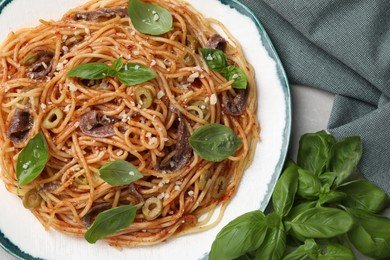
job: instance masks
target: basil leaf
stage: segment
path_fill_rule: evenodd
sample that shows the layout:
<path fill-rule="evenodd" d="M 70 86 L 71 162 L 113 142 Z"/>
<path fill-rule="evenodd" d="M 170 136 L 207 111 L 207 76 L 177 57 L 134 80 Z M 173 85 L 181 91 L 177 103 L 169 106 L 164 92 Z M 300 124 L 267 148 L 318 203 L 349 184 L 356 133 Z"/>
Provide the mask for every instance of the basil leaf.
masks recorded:
<path fill-rule="evenodd" d="M 226 80 L 230 81 L 230 80 L 234 79 L 232 86 L 233 88 L 242 89 L 246 89 L 247 85 L 247 78 L 245 73 L 240 68 L 233 66 L 228 66 L 227 60 L 226 56 L 224 52 L 220 50 L 211 48 L 200 48 L 199 50 L 209 68 L 222 74 Z"/>
<path fill-rule="evenodd" d="M 329 238 L 337 236 L 345 233 L 349 231 L 353 224 L 353 220 L 349 214 L 342 210 L 334 208 L 318 207 L 306 210 L 297 216 L 288 223 L 291 227 L 292 232 L 307 238 Z"/>
<path fill-rule="evenodd" d="M 382 190 L 370 182 L 366 180 L 357 180 L 340 186 L 337 190 L 341 191 L 347 194 L 347 197 L 343 201 L 343 205 L 352 208 L 357 208 L 372 212 L 373 213 L 378 213 L 382 211 L 385 207 L 389 205 L 389 198 L 387 194 Z"/>
<path fill-rule="evenodd" d="M 319 205 L 323 205 L 323 204 L 339 202 L 347 197 L 347 194 L 343 192 L 331 191 L 329 191 L 329 192 L 321 194 L 320 194 L 318 202 Z"/>
<path fill-rule="evenodd" d="M 134 165 L 129 162 L 122 160 L 117 160 L 106 164 L 99 169 L 99 176 L 109 184 L 113 186 L 120 186 L 129 184 L 137 180 L 142 178 L 143 176 Z"/>
<path fill-rule="evenodd" d="M 18 182 L 18 186 L 30 183 L 37 177 L 39 176 L 45 167 L 49 157 L 48 146 L 44 135 L 40 132 L 31 139 L 23 149 L 18 156 L 17 161 L 16 170 L 16 174 Z"/>
<path fill-rule="evenodd" d="M 355 169 L 362 155 L 362 145 L 360 137 L 354 136 L 352 137 L 348 137 L 334 144 L 331 150 L 331 157 L 329 161 L 329 170 L 337 173 L 337 177 L 336 177 L 334 185 L 338 186 L 346 179 L 350 176 Z"/>
<path fill-rule="evenodd" d="M 330 188 L 332 186 L 333 186 L 335 180 L 337 176 L 338 175 L 334 172 L 325 172 L 318 176 L 318 177 L 320 180 L 322 184 L 328 184 Z"/>
<path fill-rule="evenodd" d="M 281 176 L 275 186 L 272 198 L 273 207 L 276 213 L 280 216 L 286 216 L 289 212 L 294 202 L 294 198 L 298 187 L 298 177 L 297 166 L 291 165 L 283 171 Z"/>
<path fill-rule="evenodd" d="M 340 244 L 333 243 L 326 245 L 326 251 L 325 255 L 320 255 L 316 258 L 314 259 L 321 260 L 354 260 L 356 259 L 353 253 L 350 248 L 347 247 Z"/>
<path fill-rule="evenodd" d="M 113 69 L 118 72 L 123 66 L 124 65 L 123 58 L 121 57 L 115 60 L 114 61 L 112 65 L 112 69 Z"/>
<path fill-rule="evenodd" d="M 91 227 L 88 229 L 84 236 L 86 240 L 90 243 L 96 243 L 96 241 L 107 236 L 114 234 L 124 228 L 132 224 L 134 220 L 138 206 L 127 205 L 125 206 L 121 206 L 99 213 Z"/>
<path fill-rule="evenodd" d="M 130 18 L 133 25 L 136 30 L 145 34 L 154 35 L 159 35 L 163 34 L 172 30 L 173 18 L 170 12 L 162 7 L 146 3 L 139 0 L 130 0 L 128 4 L 128 13 Z"/>
<path fill-rule="evenodd" d="M 356 224 L 353 229 L 348 232 L 348 236 L 353 245 L 362 253 L 367 256 L 371 257 L 375 259 L 390 259 L 390 219 L 386 217 L 378 216 L 360 209 L 356 209 L 346 208 L 346 211 L 350 213 L 354 217 Z"/>
<path fill-rule="evenodd" d="M 263 242 L 259 248 L 254 252 L 253 259 L 260 260 L 265 260 L 263 259 L 272 260 L 279 260 L 283 257 L 286 247 L 286 239 L 287 237 L 281 217 L 274 213 L 272 213 L 266 216 L 268 228 L 267 234 Z"/>
<path fill-rule="evenodd" d="M 295 206 L 291 209 L 289 213 L 286 217 L 285 225 L 286 231 L 287 231 L 291 234 L 290 235 L 297 239 L 301 241 L 305 241 L 306 239 L 306 237 L 292 231 L 291 228 L 290 222 L 303 212 L 309 209 L 315 208 L 317 206 L 317 202 L 313 201 L 305 201 L 307 202 L 303 202 Z"/>
<path fill-rule="evenodd" d="M 123 66 L 117 74 L 117 77 L 121 83 L 127 86 L 131 86 L 145 82 L 154 78 L 158 75 L 153 71 L 147 67 L 143 65 L 132 63 L 128 63 L 124 65 Z"/>
<path fill-rule="evenodd" d="M 283 256 L 283 260 L 293 260 L 312 259 L 317 259 L 317 258 L 322 252 L 322 250 L 320 246 L 316 243 L 314 239 L 305 239 L 305 244 L 300 246 L 290 253 L 284 257 Z"/>
<path fill-rule="evenodd" d="M 310 172 L 303 169 L 298 169 L 298 188 L 297 193 L 300 197 L 308 199 L 317 198 L 318 198 L 320 193 L 321 187 L 321 182 L 318 177 Z"/>
<path fill-rule="evenodd" d="M 217 162 L 224 160 L 230 156 L 241 146 L 242 142 L 240 138 L 229 127 L 219 124 L 207 124 L 196 129 L 189 139 L 189 142 L 194 151 L 202 158 L 208 161 Z"/>
<path fill-rule="evenodd" d="M 235 260 L 252 260 L 252 257 L 248 254 L 244 254 L 246 255 L 243 255 L 239 257 L 234 259 Z"/>
<path fill-rule="evenodd" d="M 209 68 L 218 72 L 224 72 L 224 70 L 228 65 L 226 56 L 224 52 L 220 50 L 216 49 L 208 48 L 200 48 L 199 50 Z"/>
<path fill-rule="evenodd" d="M 329 153 L 332 146 L 336 141 L 332 135 L 328 134 L 324 131 L 322 131 L 315 133 L 309 133 L 304 135 L 300 138 L 299 145 L 297 161 L 298 166 L 302 167 L 302 168 L 314 173 L 315 175 L 319 175 L 325 171 L 329 158 Z"/>
<path fill-rule="evenodd" d="M 234 83 L 232 85 L 233 88 L 240 89 L 246 89 L 248 82 L 247 83 L 247 78 L 245 74 L 241 69 L 234 66 L 229 66 L 221 70 L 221 74 L 223 75 L 225 79 L 229 81 L 233 79 L 234 79 Z"/>
<path fill-rule="evenodd" d="M 304 201 L 306 202 L 301 202 L 301 203 L 293 207 L 290 211 L 286 218 L 287 221 L 290 221 L 295 218 L 303 212 L 309 209 L 315 208 L 317 203 L 314 201 Z"/>
<path fill-rule="evenodd" d="M 93 63 L 89 63 L 80 65 L 75 68 L 74 68 L 67 73 L 68 78 L 69 77 L 76 77 L 84 79 L 92 80 L 96 80 L 105 78 L 107 76 L 114 76 L 117 72 L 111 68 L 107 64 L 99 62 L 95 62 Z"/>
<path fill-rule="evenodd" d="M 240 216 L 229 223 L 218 233 L 212 245 L 209 257 L 210 260 L 217 259 L 233 259 L 241 256 L 248 252 L 256 250 L 263 242 L 266 234 L 267 228 L 266 218 L 262 212 L 256 210 Z"/>

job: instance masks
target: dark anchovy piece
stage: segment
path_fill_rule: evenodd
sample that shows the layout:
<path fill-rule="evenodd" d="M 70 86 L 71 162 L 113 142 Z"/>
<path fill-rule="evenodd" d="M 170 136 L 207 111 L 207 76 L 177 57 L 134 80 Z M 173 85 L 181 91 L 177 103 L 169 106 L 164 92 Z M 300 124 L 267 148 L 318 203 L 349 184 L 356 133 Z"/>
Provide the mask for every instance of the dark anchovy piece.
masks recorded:
<path fill-rule="evenodd" d="M 101 22 L 109 20 L 115 18 L 116 16 L 120 16 L 122 18 L 128 16 L 128 12 L 127 8 L 120 8 L 114 9 L 106 8 L 102 8 L 94 11 L 85 12 L 81 13 L 76 13 L 73 18 L 73 20 L 96 21 Z"/>
<path fill-rule="evenodd" d="M 41 189 L 39 190 L 43 192 L 47 192 L 51 193 L 55 191 L 56 190 L 61 187 L 61 184 L 57 182 L 52 182 L 48 183 L 45 183 Z"/>
<path fill-rule="evenodd" d="M 84 114 L 80 117 L 80 128 L 83 133 L 90 136 L 95 137 L 109 137 L 115 135 L 115 132 L 113 126 L 115 123 L 119 121 L 119 119 L 109 116 L 104 115 L 94 110 L 91 111 Z"/>
<path fill-rule="evenodd" d="M 224 52 L 226 50 L 227 44 L 226 40 L 221 36 L 219 34 L 215 34 L 213 35 L 212 35 L 206 44 L 206 47 L 209 48 L 216 49 L 220 50 Z"/>
<path fill-rule="evenodd" d="M 37 50 L 36 53 L 38 57 L 36 61 L 33 64 L 29 66 L 29 71 L 26 76 L 32 79 L 42 79 L 49 74 L 52 68 L 54 53 L 48 50 Z"/>
<path fill-rule="evenodd" d="M 83 225 L 87 228 L 89 228 L 93 223 L 96 216 L 100 213 L 109 209 L 111 209 L 112 205 L 111 203 L 101 203 L 103 204 L 99 204 L 91 208 L 87 214 L 82 218 Z"/>
<path fill-rule="evenodd" d="M 158 169 L 162 171 L 172 172 L 182 168 L 187 165 L 189 161 L 193 154 L 193 151 L 189 143 L 190 133 L 185 123 L 184 117 L 177 111 L 179 123 L 177 135 L 177 141 L 175 149 L 176 153 L 175 155 L 167 165 L 158 165 Z"/>
<path fill-rule="evenodd" d="M 136 189 L 133 183 L 132 182 L 129 186 L 129 190 L 130 194 L 136 197 L 139 201 L 139 203 L 142 202 L 144 202 L 144 198 L 143 197 Z"/>
<path fill-rule="evenodd" d="M 30 131 L 33 126 L 33 119 L 29 112 L 26 110 L 16 109 L 13 116 L 12 117 L 9 126 L 7 130 L 7 135 L 8 139 L 17 144 L 23 143 L 28 136 L 29 131 Z"/>
<path fill-rule="evenodd" d="M 242 115 L 245 110 L 247 98 L 247 94 L 248 88 L 245 90 L 237 89 L 236 92 L 236 96 L 233 97 L 229 92 L 226 92 L 226 95 L 223 95 L 222 98 L 223 111 L 224 113 L 229 115 L 236 116 Z"/>

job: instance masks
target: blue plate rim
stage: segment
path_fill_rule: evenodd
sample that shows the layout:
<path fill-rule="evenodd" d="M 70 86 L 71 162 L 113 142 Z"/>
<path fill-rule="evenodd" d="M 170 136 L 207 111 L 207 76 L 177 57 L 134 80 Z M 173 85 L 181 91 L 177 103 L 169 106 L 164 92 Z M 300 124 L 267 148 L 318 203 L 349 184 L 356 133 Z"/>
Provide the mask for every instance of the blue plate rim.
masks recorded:
<path fill-rule="evenodd" d="M 283 168 L 284 162 L 286 158 L 291 135 L 292 119 L 292 113 L 291 96 L 289 84 L 287 76 L 280 58 L 265 29 L 258 18 L 256 16 L 248 7 L 237 0 L 218 0 L 223 4 L 227 5 L 250 18 L 255 24 L 258 30 L 265 48 L 270 56 L 276 63 L 277 73 L 282 87 L 285 100 L 286 109 L 285 110 L 285 128 L 283 132 L 283 139 L 282 148 L 278 162 L 267 190 L 266 195 L 263 199 L 259 207 L 259 210 L 264 210 L 269 202 L 270 201 L 272 192 Z M 25 252 L 24 252 L 4 235 L 0 229 L 0 247 L 4 249 L 6 252 L 20 260 L 37 260 L 40 258 L 36 258 Z M 0 0 L 0 15 L 9 3 L 10 3 L 14 0 Z M 207 258 L 207 254 L 203 258 Z"/>

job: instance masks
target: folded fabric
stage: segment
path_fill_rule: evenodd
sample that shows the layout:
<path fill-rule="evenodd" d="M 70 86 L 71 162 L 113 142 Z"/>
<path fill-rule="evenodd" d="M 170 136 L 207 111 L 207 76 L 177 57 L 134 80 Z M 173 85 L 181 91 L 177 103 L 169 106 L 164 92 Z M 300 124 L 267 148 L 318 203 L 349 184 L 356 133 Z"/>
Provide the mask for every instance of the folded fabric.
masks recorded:
<path fill-rule="evenodd" d="M 268 33 L 284 65 L 290 82 L 320 88 L 336 94 L 332 111 L 328 125 L 328 130 L 338 137 L 357 135 L 361 136 L 363 141 L 363 155 L 359 168 L 363 175 L 390 194 L 390 31 L 390 1 L 384 0 L 359 1 L 353 0 L 323 0 L 319 1 L 297 0 L 290 1 L 280 0 L 239 0 L 256 14 Z"/>

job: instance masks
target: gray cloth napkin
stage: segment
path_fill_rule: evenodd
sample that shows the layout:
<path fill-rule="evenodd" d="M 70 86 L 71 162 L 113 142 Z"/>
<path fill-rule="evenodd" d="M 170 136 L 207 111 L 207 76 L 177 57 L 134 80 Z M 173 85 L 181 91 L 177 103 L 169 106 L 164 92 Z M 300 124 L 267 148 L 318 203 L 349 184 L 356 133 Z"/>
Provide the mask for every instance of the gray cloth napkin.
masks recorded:
<path fill-rule="evenodd" d="M 336 94 L 332 111 L 327 129 L 338 137 L 357 135 L 361 136 L 363 141 L 363 155 L 359 168 L 363 175 L 390 194 L 390 57 L 390 0 L 239 0 L 256 14 L 268 33 L 284 65 L 290 82 L 319 88 Z"/>

